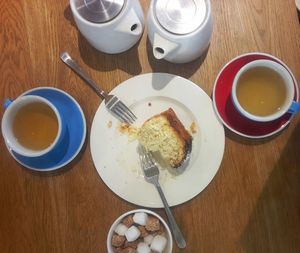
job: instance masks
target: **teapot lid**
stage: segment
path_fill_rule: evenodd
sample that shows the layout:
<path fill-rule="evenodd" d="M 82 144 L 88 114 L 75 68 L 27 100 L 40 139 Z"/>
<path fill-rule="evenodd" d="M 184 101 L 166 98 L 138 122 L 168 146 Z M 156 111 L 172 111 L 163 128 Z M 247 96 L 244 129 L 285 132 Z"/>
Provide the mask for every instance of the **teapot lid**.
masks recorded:
<path fill-rule="evenodd" d="M 201 26 L 207 15 L 208 8 L 207 4 L 207 0 L 155 0 L 154 7 L 155 16 L 162 27 L 168 31 L 172 33 L 181 35 L 190 33 L 194 31 Z"/>
<path fill-rule="evenodd" d="M 126 0 L 72 0 L 70 1 L 74 1 L 75 7 L 79 14 L 85 19 L 92 22 L 99 23 L 104 23 L 109 21 L 115 18 L 121 11 L 124 5 Z"/>

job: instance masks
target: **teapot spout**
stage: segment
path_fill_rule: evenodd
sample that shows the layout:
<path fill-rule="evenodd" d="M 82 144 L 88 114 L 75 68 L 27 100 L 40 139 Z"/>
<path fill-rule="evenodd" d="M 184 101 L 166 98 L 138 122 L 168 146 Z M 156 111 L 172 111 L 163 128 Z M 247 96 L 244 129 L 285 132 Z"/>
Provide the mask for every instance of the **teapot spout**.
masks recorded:
<path fill-rule="evenodd" d="M 124 20 L 116 27 L 116 31 L 123 33 L 130 34 L 133 36 L 138 37 L 142 35 L 143 31 L 143 21 L 136 13 L 133 9 L 130 9 L 130 10 Z"/>
<path fill-rule="evenodd" d="M 179 47 L 179 45 L 160 36 L 160 35 L 156 33 L 154 34 L 153 49 L 153 54 L 156 59 L 163 59 L 167 56 L 169 55 Z"/>

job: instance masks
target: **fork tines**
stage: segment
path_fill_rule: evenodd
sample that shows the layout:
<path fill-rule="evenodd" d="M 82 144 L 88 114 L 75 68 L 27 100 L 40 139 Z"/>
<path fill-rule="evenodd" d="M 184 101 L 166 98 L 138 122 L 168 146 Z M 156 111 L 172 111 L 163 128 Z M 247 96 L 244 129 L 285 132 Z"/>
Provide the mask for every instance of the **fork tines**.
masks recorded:
<path fill-rule="evenodd" d="M 142 146 L 140 145 L 139 147 L 140 151 L 139 153 L 141 165 L 142 168 L 146 177 L 149 178 L 149 177 L 158 176 L 159 172 L 159 170 L 154 160 L 152 153 L 148 151 Z"/>
<path fill-rule="evenodd" d="M 122 121 L 129 124 L 135 123 L 134 122 L 137 118 L 129 108 L 120 100 L 116 97 L 114 97 L 107 103 L 107 107 Z"/>

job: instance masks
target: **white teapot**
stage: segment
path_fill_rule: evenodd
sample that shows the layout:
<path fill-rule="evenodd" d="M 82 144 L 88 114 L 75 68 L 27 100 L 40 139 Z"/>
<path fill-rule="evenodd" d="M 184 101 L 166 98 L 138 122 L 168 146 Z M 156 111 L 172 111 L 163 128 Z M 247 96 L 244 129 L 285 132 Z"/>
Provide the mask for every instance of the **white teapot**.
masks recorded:
<path fill-rule="evenodd" d="M 152 0 L 150 6 L 148 13 L 147 22 L 148 36 L 153 48 L 153 54 L 156 59 L 164 59 L 170 62 L 179 63 L 184 63 L 192 61 L 201 56 L 207 49 L 209 45 L 213 29 L 213 25 L 211 9 L 211 5 L 209 0 Z"/>
<path fill-rule="evenodd" d="M 124 52 L 133 46 L 141 38 L 144 28 L 144 16 L 139 0 L 70 0 L 70 4 L 73 15 L 78 28 L 83 35 L 93 47 L 100 51 L 112 54 Z"/>

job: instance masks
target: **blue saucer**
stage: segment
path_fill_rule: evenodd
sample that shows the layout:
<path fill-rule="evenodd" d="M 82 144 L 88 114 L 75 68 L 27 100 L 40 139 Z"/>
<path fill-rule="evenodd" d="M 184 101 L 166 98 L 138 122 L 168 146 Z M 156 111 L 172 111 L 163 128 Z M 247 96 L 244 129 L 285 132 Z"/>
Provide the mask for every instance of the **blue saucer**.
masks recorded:
<path fill-rule="evenodd" d="M 45 98 L 52 102 L 56 107 L 61 114 L 65 115 L 66 125 L 66 132 L 63 143 L 58 153 L 55 158 L 51 157 L 35 157 L 31 158 L 22 156 L 18 154 L 11 150 L 10 151 L 13 156 L 19 163 L 28 168 L 33 170 L 44 171 L 49 171 L 58 169 L 64 166 L 73 160 L 77 155 L 81 149 L 84 143 L 86 135 L 86 125 L 85 118 L 83 112 L 81 108 L 74 98 L 65 92 L 61 90 L 55 88 L 49 87 L 40 87 L 35 89 L 29 90 L 20 96 L 29 95 L 37 95 Z"/>

